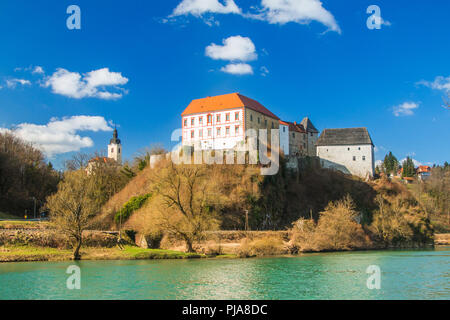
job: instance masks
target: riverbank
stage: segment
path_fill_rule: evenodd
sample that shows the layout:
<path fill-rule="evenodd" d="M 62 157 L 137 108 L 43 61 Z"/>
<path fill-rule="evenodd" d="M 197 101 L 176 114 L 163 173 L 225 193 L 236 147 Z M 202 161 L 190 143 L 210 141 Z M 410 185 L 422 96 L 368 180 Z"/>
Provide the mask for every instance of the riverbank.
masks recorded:
<path fill-rule="evenodd" d="M 233 255 L 224 255 L 210 256 L 203 254 L 179 252 L 181 251 L 154 249 L 144 249 L 132 246 L 125 246 L 123 250 L 117 248 L 84 248 L 81 250 L 82 260 L 139 260 L 162 259 L 187 259 L 210 258 L 218 258 L 233 257 Z M 43 261 L 67 261 L 72 260 L 72 251 L 62 249 L 38 247 L 34 246 L 4 246 L 0 248 L 0 262 L 20 262 Z"/>

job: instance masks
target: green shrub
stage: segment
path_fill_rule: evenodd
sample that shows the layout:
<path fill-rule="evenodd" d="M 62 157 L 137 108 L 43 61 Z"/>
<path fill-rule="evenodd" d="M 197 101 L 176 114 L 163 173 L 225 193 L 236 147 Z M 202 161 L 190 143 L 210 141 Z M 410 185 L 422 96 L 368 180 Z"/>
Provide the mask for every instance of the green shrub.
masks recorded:
<path fill-rule="evenodd" d="M 116 213 L 115 218 L 115 222 L 118 223 L 122 222 L 123 224 L 130 217 L 133 212 L 141 208 L 145 203 L 151 196 L 151 194 L 146 194 L 140 196 L 132 197 L 129 201 L 125 203 L 123 207 Z"/>

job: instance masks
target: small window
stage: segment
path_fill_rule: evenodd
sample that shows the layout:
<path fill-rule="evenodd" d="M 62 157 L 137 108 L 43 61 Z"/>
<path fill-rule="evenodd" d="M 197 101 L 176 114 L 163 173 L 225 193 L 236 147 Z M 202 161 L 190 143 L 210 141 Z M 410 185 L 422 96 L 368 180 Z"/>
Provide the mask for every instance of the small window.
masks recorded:
<path fill-rule="evenodd" d="M 350 151 L 350 148 L 348 148 L 348 151 Z"/>
<path fill-rule="evenodd" d="M 220 114 L 216 116 L 216 122 L 220 122 L 221 121 L 221 117 Z"/>
<path fill-rule="evenodd" d="M 111 153 L 114 153 L 114 148 L 111 148 Z"/>
<path fill-rule="evenodd" d="M 195 118 L 191 118 L 191 125 L 193 126 L 195 122 Z"/>
<path fill-rule="evenodd" d="M 258 116 L 258 124 L 260 124 L 260 118 Z"/>
<path fill-rule="evenodd" d="M 362 160 L 365 161 L 366 159 L 365 155 L 364 157 L 363 155 Z"/>
<path fill-rule="evenodd" d="M 201 125 L 203 122 L 203 117 L 199 117 L 199 124 Z"/>
<path fill-rule="evenodd" d="M 217 128 L 217 136 L 220 136 L 221 132 L 221 128 Z"/>
<path fill-rule="evenodd" d="M 239 133 L 239 126 L 235 126 L 235 134 L 238 135 Z"/>
<path fill-rule="evenodd" d="M 208 132 L 208 136 L 210 137 L 212 133 L 212 131 L 209 127 Z"/>
<path fill-rule="evenodd" d="M 239 120 L 239 112 L 236 112 L 235 115 L 235 119 L 236 121 Z"/>
<path fill-rule="evenodd" d="M 210 124 L 212 123 L 212 115 L 208 115 L 207 118 L 207 123 Z"/>
<path fill-rule="evenodd" d="M 358 150 L 361 150 L 360 146 L 359 148 L 358 146 Z"/>
<path fill-rule="evenodd" d="M 184 127 L 187 127 L 188 123 L 187 119 L 184 119 Z"/>
<path fill-rule="evenodd" d="M 199 130 L 199 137 L 203 137 L 203 130 Z"/>
<path fill-rule="evenodd" d="M 251 113 L 250 116 L 250 121 L 253 121 L 253 117 Z"/>
<path fill-rule="evenodd" d="M 229 135 L 230 133 L 230 127 L 226 127 L 226 135 Z"/>
<path fill-rule="evenodd" d="M 265 119 L 265 125 L 267 128 L 267 119 Z"/>
<path fill-rule="evenodd" d="M 120 155 L 121 150 L 119 147 L 118 152 Z"/>
<path fill-rule="evenodd" d="M 283 126 L 283 132 L 285 132 L 286 127 Z"/>
<path fill-rule="evenodd" d="M 274 123 L 272 121 L 272 125 L 271 126 L 273 130 L 274 128 Z"/>
<path fill-rule="evenodd" d="M 356 161 L 356 156 L 353 156 L 353 161 Z"/>
<path fill-rule="evenodd" d="M 194 138 L 195 134 L 193 129 L 191 132 L 191 138 Z"/>
<path fill-rule="evenodd" d="M 313 135 L 312 131 L 310 134 L 311 138 Z"/>
<path fill-rule="evenodd" d="M 295 139 L 295 132 L 293 132 L 292 135 Z"/>
<path fill-rule="evenodd" d="M 227 113 L 226 116 L 226 121 L 230 121 L 230 113 Z"/>

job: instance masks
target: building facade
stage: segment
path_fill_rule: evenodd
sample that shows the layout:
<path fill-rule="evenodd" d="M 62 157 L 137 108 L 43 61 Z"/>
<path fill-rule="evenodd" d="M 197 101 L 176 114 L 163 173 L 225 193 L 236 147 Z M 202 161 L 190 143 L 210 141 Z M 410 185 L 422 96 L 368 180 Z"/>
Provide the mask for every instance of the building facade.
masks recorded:
<path fill-rule="evenodd" d="M 320 136 L 316 143 L 317 151 L 317 155 L 320 159 L 322 167 L 341 171 L 345 173 L 355 175 L 364 178 L 373 177 L 375 168 L 374 151 L 374 145 L 367 128 L 346 128 L 344 129 L 325 129 Z"/>
<path fill-rule="evenodd" d="M 257 101 L 244 96 L 238 93 L 234 93 L 224 95 L 193 100 L 182 114 L 182 146 L 195 146 L 200 145 L 202 150 L 215 149 L 215 150 L 230 149 L 234 148 L 240 144 L 245 142 L 246 130 L 254 128 L 258 134 L 258 129 L 267 129 L 268 139 L 268 144 L 270 144 L 271 129 L 279 129 L 279 118 Z"/>

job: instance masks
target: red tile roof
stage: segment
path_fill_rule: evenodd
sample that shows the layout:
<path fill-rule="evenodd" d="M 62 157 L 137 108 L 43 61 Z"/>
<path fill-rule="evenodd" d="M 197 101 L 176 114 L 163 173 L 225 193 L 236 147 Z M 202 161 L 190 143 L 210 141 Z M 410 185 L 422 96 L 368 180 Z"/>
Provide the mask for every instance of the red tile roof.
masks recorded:
<path fill-rule="evenodd" d="M 431 168 L 430 166 L 426 166 L 422 165 L 423 166 L 419 166 L 417 170 L 418 173 L 427 172 L 431 172 Z"/>
<path fill-rule="evenodd" d="M 238 93 L 232 93 L 230 94 L 222 95 L 193 100 L 185 110 L 182 114 L 182 116 L 212 111 L 218 111 L 222 110 L 246 107 L 253 110 L 261 113 L 272 118 L 279 120 L 279 118 L 274 114 L 257 101 L 249 98 Z"/>

